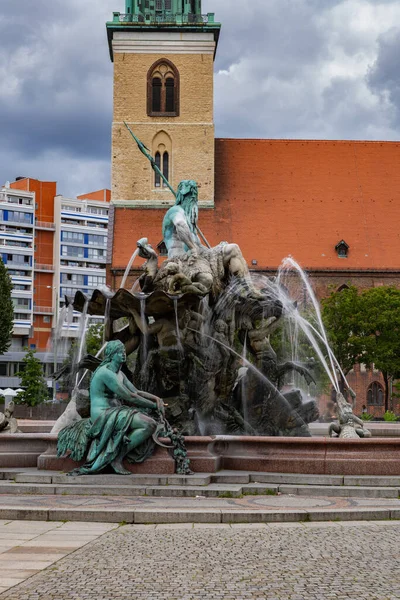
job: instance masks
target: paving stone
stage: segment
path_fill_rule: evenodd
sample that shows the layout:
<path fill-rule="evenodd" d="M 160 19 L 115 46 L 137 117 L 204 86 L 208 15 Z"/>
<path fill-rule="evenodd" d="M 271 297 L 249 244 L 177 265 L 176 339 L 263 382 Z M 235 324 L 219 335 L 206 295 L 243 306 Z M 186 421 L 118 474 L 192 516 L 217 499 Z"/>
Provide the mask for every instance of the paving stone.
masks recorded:
<path fill-rule="evenodd" d="M 22 582 L 25 578 L 26 577 L 18 577 L 20 578 L 14 577 L 12 578 L 7 576 L 3 577 L 0 573 L 0 588 L 5 587 L 5 588 L 17 585 L 17 584 Z"/>
<path fill-rule="evenodd" d="M 275 511 L 253 511 L 249 510 L 245 511 L 222 511 L 222 523 L 233 523 L 237 522 L 248 523 L 258 523 L 294 521 L 301 521 L 307 518 L 307 511 L 279 511 L 279 514 Z"/>
<path fill-rule="evenodd" d="M 250 473 L 250 482 L 261 483 L 296 484 L 315 485 L 325 485 L 330 486 L 334 485 L 338 486 L 343 485 L 343 476 L 337 475 L 314 475 L 282 473 Z"/>
<path fill-rule="evenodd" d="M 190 476 L 181 476 L 177 475 L 169 476 L 167 480 L 168 485 L 175 485 L 198 486 L 209 485 L 213 477 L 209 474 L 204 474 L 196 473 Z"/>
<path fill-rule="evenodd" d="M 52 475 L 34 474 L 29 474 L 19 473 L 14 478 L 15 483 L 29 483 L 52 484 Z"/>
<path fill-rule="evenodd" d="M 0 565 L 0 578 L 4 573 L 6 577 L 7 572 L 11 569 L 15 571 L 20 570 L 41 570 L 47 567 L 53 563 L 55 559 L 44 561 L 38 560 L 34 561 L 24 560 L 19 559 L 17 563 L 14 561 L 7 561 L 2 558 Z"/>
<path fill-rule="evenodd" d="M 344 485 L 355 486 L 360 486 L 395 487 L 400 487 L 400 477 L 392 476 L 344 476 Z"/>
<path fill-rule="evenodd" d="M 251 483 L 242 486 L 242 493 L 250 495 L 270 495 L 277 494 L 279 491 L 281 486 L 278 484 L 259 484 Z"/>
<path fill-rule="evenodd" d="M 165 523 L 161 524 L 155 525 L 156 528 L 161 530 L 180 529 L 191 529 L 193 528 L 195 524 L 191 523 Z M 133 527 L 140 527 L 140 525 L 133 525 Z M 216 527 L 216 524 L 212 525 Z"/>
<path fill-rule="evenodd" d="M 114 508 L 110 511 L 98 509 L 91 509 L 85 510 L 84 508 L 70 509 L 57 508 L 48 510 L 48 516 L 49 520 L 81 521 L 92 522 L 119 523 L 124 522 L 129 523 L 133 523 L 133 511 L 127 511 L 123 509 Z"/>
<path fill-rule="evenodd" d="M 111 523 L 100 523 L 75 522 L 71 521 L 62 524 L 52 531 L 59 533 L 65 534 L 81 535 L 96 534 L 98 535 L 106 532 L 116 528 L 118 525 Z"/>
<path fill-rule="evenodd" d="M 286 494 L 290 494 L 312 496 L 323 496 L 328 497 L 332 496 L 343 497 L 383 498 L 398 498 L 399 494 L 397 488 L 379 487 L 357 487 L 345 486 L 337 487 L 339 486 L 299 485 L 294 486 L 290 485 L 282 484 L 278 487 L 280 492 Z"/>
<path fill-rule="evenodd" d="M 213 483 L 230 484 L 248 484 L 250 481 L 250 475 L 247 473 L 222 471 L 212 476 Z"/>
<path fill-rule="evenodd" d="M 242 485 L 232 485 L 228 484 L 224 485 L 216 484 L 211 484 L 206 487 L 184 486 L 152 487 L 146 488 L 146 496 L 171 497 L 194 497 L 198 496 L 213 497 L 231 497 L 233 498 L 242 496 Z"/>
<path fill-rule="evenodd" d="M 0 512 L 2 518 L 7 518 L 10 520 L 39 520 L 48 521 L 48 509 L 32 508 L 21 508 L 1 507 Z"/>
<path fill-rule="evenodd" d="M 16 494 L 20 495 L 25 494 L 36 494 L 50 495 L 55 493 L 55 489 L 53 485 L 43 484 L 44 485 L 36 484 L 27 484 L 12 483 L 0 481 L 0 494 Z"/>
<path fill-rule="evenodd" d="M 3 591 L 2 600 L 63 600 L 67 598 L 83 600 L 237 600 L 257 599 L 264 600 L 397 600 L 400 596 L 400 581 L 397 555 L 394 551 L 398 544 L 400 525 L 371 526 L 367 522 L 348 527 L 332 524 L 271 523 L 247 526 L 170 527 L 126 526 L 113 530 L 8 591 Z"/>
<path fill-rule="evenodd" d="M 8 568 L 6 575 L 11 578 L 15 579 L 20 579 L 24 580 L 30 577 L 35 574 L 40 570 L 36 569 L 26 569 L 24 570 L 20 569 L 16 569 L 10 568 L 9 570 Z"/>
<path fill-rule="evenodd" d="M 72 477 L 65 474 L 52 475 L 52 480 L 54 484 L 58 484 L 75 485 L 79 486 L 83 485 L 108 486 L 120 485 L 125 486 L 140 485 L 138 486 L 157 485 L 167 485 L 167 476 L 157 475 L 136 475 L 126 476 L 114 474 L 106 475 L 84 475 L 77 477 Z"/>
<path fill-rule="evenodd" d="M 307 509 L 308 520 L 313 521 L 326 521 L 335 520 L 339 521 L 354 520 L 358 521 L 365 520 L 370 520 L 390 518 L 390 509 L 360 509 L 356 510 L 348 509 L 323 510 L 317 509 Z"/>
<path fill-rule="evenodd" d="M 150 523 L 197 523 L 201 522 L 214 523 L 221 523 L 221 512 L 218 510 L 204 510 L 201 512 L 190 512 L 178 510 L 163 510 L 154 511 L 150 510 L 137 510 L 134 514 L 134 522 L 143 524 Z"/>
<path fill-rule="evenodd" d="M 77 495 L 100 496 L 142 496 L 146 495 L 146 487 L 132 486 L 125 486 L 117 485 L 112 487 L 88 485 L 60 485 L 55 488 L 55 495 Z"/>

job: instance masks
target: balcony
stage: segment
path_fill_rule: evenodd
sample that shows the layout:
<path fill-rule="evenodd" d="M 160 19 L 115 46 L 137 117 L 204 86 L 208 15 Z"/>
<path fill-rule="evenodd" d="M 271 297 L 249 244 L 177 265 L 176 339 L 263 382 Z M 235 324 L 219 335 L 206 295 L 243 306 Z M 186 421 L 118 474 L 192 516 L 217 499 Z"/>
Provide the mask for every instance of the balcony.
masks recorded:
<path fill-rule="evenodd" d="M 157 25 L 203 25 L 214 24 L 214 13 L 209 13 L 204 15 L 190 14 L 149 14 L 141 15 L 128 13 L 126 14 L 115 12 L 113 18 L 113 23 L 130 23 L 142 25 L 148 25 L 152 26 Z"/>
<path fill-rule="evenodd" d="M 50 273 L 54 273 L 54 265 L 43 264 L 39 263 L 35 263 L 34 267 L 34 271 L 37 272 L 43 272 Z"/>
<path fill-rule="evenodd" d="M 55 231 L 55 223 L 51 222 L 50 222 L 39 221 L 35 222 L 35 228 L 39 230 L 51 231 Z"/>
<path fill-rule="evenodd" d="M 17 219 L 9 218 L 7 222 L 7 223 L 12 224 L 19 225 L 19 226 L 23 225 L 25 229 L 26 228 L 32 228 L 33 230 L 33 223 L 30 222 L 26 220 L 21 219 Z M 5 221 L 2 222 L 5 223 Z"/>
<path fill-rule="evenodd" d="M 53 308 L 52 307 L 48 307 L 34 306 L 33 309 L 33 314 L 38 315 L 50 315 L 54 314 Z"/>
<path fill-rule="evenodd" d="M 27 270 L 32 271 L 33 267 L 27 263 L 22 263 L 10 261 L 7 261 L 6 265 L 4 265 L 8 268 L 15 268 L 19 270 Z"/>

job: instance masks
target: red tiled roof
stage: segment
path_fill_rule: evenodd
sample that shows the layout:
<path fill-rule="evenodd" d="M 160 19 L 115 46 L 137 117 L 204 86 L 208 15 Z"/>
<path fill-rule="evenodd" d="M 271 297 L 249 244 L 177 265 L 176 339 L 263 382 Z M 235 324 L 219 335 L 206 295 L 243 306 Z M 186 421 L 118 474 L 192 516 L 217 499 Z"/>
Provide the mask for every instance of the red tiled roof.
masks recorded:
<path fill-rule="evenodd" d="M 212 245 L 224 240 L 238 243 L 247 261 L 258 260 L 258 268 L 276 268 L 284 257 L 290 254 L 306 268 L 315 269 L 400 270 L 400 142 L 391 142 L 216 139 L 216 185 L 215 210 L 200 211 L 199 226 Z M 155 247 L 161 239 L 161 224 L 165 210 L 116 210 L 113 266 L 125 265 L 137 239 L 145 235 Z M 343 239 L 350 246 L 348 259 L 338 258 L 335 246 Z"/>

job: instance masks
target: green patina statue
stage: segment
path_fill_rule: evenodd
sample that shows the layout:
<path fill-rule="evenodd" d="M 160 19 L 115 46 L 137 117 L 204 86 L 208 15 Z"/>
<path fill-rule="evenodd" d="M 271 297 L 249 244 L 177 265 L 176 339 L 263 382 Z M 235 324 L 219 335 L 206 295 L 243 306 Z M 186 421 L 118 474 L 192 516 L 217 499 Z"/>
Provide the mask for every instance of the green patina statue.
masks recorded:
<path fill-rule="evenodd" d="M 90 419 L 84 419 L 63 429 L 58 437 L 58 456 L 70 456 L 74 461 L 81 461 L 87 452 L 85 464 L 74 470 L 71 474 L 78 475 L 99 473 L 109 466 L 118 474 L 132 474 L 122 465 L 124 458 L 131 462 L 142 462 L 152 454 L 160 433 L 168 437 L 172 431 L 164 417 L 164 403 L 159 397 L 138 390 L 120 370 L 126 359 L 124 344 L 117 340 L 107 343 L 104 360 L 94 372 L 90 386 Z"/>

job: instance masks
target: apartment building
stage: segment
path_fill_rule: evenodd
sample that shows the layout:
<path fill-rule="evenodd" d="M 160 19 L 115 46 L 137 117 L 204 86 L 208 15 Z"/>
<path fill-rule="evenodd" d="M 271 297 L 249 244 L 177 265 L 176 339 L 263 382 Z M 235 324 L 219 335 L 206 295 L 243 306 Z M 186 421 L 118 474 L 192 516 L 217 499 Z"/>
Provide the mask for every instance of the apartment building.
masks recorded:
<path fill-rule="evenodd" d="M 11 276 L 13 284 L 14 328 L 10 350 L 0 358 L 0 388 L 19 388 L 20 380 L 16 375 L 23 367 L 22 361 L 26 348 L 36 349 L 37 357 L 42 361 L 49 388 L 54 384 L 49 378 L 55 364 L 63 361 L 66 345 L 59 346 L 54 354 L 51 342 L 61 309 L 65 302 L 65 296 L 73 296 L 79 288 L 89 295 L 97 287 L 105 284 L 105 270 L 107 239 L 108 213 L 110 190 L 101 190 L 70 199 L 57 195 L 56 182 L 43 182 L 30 178 L 19 178 L 14 182 L 0 189 L 0 254 Z M 63 328 L 63 334 L 73 338 L 79 335 L 78 326 L 79 314 L 74 314 L 73 321 L 68 328 Z"/>
<path fill-rule="evenodd" d="M 55 275 L 54 304 L 62 307 L 65 303 L 65 296 L 73 298 L 79 289 L 90 296 L 96 288 L 104 286 L 106 282 L 106 264 L 108 221 L 110 190 L 101 190 L 73 199 L 57 196 L 55 200 L 55 207 L 56 241 L 54 245 L 54 263 L 56 267 Z M 78 334 L 79 314 L 74 314 L 72 323 L 63 327 L 63 335 L 75 338 Z M 91 319 L 92 323 L 100 319 Z"/>
<path fill-rule="evenodd" d="M 33 324 L 34 256 L 35 220 L 35 194 L 30 192 L 13 190 L 8 187 L 0 189 L 0 253 L 3 261 L 9 272 L 13 284 L 12 299 L 14 306 L 14 325 L 12 342 L 8 360 L 12 359 L 13 364 L 9 366 L 6 362 L 0 362 L 0 387 L 4 387 L 5 383 L 9 383 L 9 378 L 16 381 L 15 374 L 19 370 L 18 363 L 19 355 L 23 352 L 23 348 L 28 346 Z"/>

